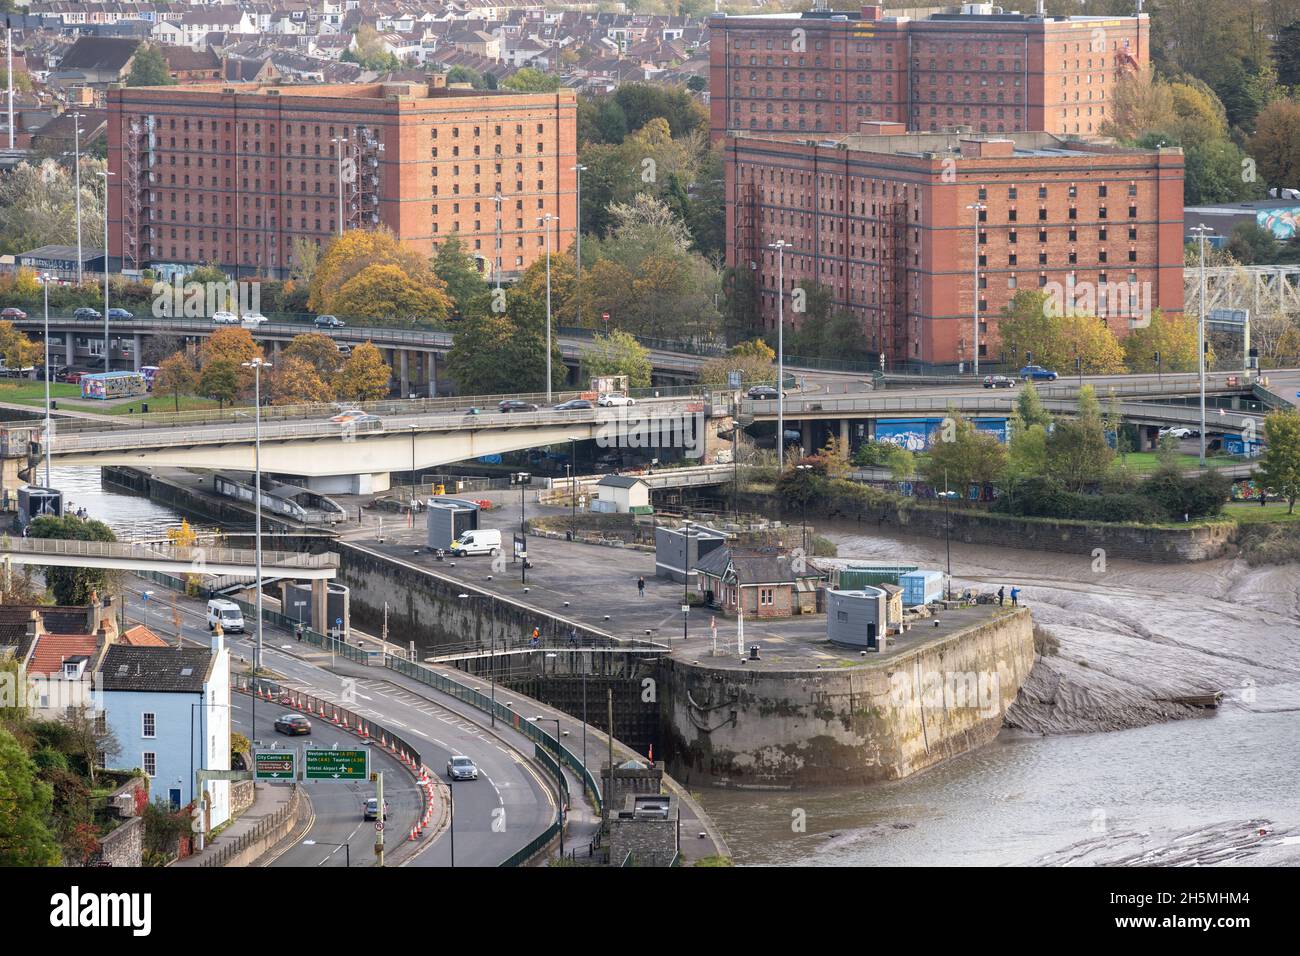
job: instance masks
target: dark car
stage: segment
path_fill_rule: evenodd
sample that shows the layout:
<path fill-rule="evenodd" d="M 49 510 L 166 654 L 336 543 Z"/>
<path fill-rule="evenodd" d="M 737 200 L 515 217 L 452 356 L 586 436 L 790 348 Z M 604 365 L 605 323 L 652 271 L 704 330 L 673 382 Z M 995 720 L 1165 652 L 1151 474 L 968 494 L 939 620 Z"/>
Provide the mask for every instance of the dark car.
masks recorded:
<path fill-rule="evenodd" d="M 378 819 L 378 798 L 372 797 L 365 801 L 363 812 L 363 819 L 366 821 L 373 821 Z M 387 800 L 384 801 L 384 817 L 386 819 L 391 809 Z"/>
<path fill-rule="evenodd" d="M 1016 387 L 1017 382 L 1014 378 L 1003 375 L 990 375 L 983 378 L 983 387 L 988 388 L 1012 388 Z"/>
<path fill-rule="evenodd" d="M 297 735 L 307 735 L 311 733 L 311 723 L 305 716 L 294 714 L 284 714 L 274 722 L 274 728 L 276 732 L 292 736 Z"/>
<path fill-rule="evenodd" d="M 553 410 L 562 411 L 588 409 L 593 409 L 593 403 L 589 400 L 579 398 L 574 399 L 555 405 Z"/>
<path fill-rule="evenodd" d="M 73 314 L 73 318 L 79 320 L 92 320 L 102 318 L 101 313 L 93 308 L 85 307 L 78 307 Z"/>
<path fill-rule="evenodd" d="M 135 317 L 133 313 L 128 310 L 120 308 L 110 308 L 108 311 L 108 316 L 110 320 L 131 320 Z"/>
<path fill-rule="evenodd" d="M 520 412 L 537 411 L 539 406 L 536 404 L 520 400 L 508 399 L 500 402 L 498 408 L 500 412 Z"/>
<path fill-rule="evenodd" d="M 13 320 L 20 320 L 28 317 L 26 312 L 16 307 L 7 307 L 0 311 L 0 319 Z"/>
<path fill-rule="evenodd" d="M 336 316 L 329 314 L 323 314 L 317 316 L 314 321 L 314 325 L 318 328 L 341 328 L 345 327 L 345 323 Z"/>
<path fill-rule="evenodd" d="M 777 399 L 779 395 L 778 391 L 775 387 L 766 385 L 754 385 L 747 392 L 747 398 L 754 400 L 762 400 Z"/>
<path fill-rule="evenodd" d="M 1020 369 L 1019 375 L 1022 380 L 1040 380 L 1055 381 L 1058 377 L 1058 373 L 1038 365 L 1028 365 Z"/>

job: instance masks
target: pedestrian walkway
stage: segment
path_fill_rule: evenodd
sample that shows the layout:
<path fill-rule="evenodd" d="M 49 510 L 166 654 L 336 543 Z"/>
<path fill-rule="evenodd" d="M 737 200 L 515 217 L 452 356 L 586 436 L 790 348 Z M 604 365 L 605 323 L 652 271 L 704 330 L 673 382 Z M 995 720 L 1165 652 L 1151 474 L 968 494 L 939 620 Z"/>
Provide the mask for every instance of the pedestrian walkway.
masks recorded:
<path fill-rule="evenodd" d="M 292 790 L 290 786 L 282 784 L 261 784 L 256 787 L 254 803 L 249 807 L 207 844 L 206 848 L 172 864 L 177 867 L 201 867 L 213 849 L 232 843 L 254 830 L 262 821 L 271 817 L 288 806 Z M 309 801 L 305 806 L 304 818 L 311 818 Z M 301 799 L 307 799 L 304 792 Z"/>

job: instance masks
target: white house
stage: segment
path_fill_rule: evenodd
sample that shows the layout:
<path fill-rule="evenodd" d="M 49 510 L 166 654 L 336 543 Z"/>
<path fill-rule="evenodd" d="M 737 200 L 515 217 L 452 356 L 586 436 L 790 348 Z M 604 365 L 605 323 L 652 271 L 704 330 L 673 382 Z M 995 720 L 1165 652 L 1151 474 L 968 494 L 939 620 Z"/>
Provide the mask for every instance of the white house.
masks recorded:
<path fill-rule="evenodd" d="M 176 20 L 161 22 L 153 27 L 152 36 L 165 43 L 200 49 L 209 33 L 246 34 L 255 34 L 259 32 L 256 21 L 249 12 L 230 6 L 219 6 L 215 5 L 189 10 Z"/>
<path fill-rule="evenodd" d="M 139 767 L 150 780 L 151 799 L 167 801 L 173 807 L 186 806 L 194 797 L 195 770 L 230 770 L 230 658 L 222 636 L 214 635 L 210 649 L 114 645 L 109 648 L 100 667 L 102 693 L 108 725 L 121 749 L 114 763 L 126 768 Z M 230 782 L 209 780 L 204 788 L 208 812 L 206 830 L 222 825 L 230 818 Z"/>
<path fill-rule="evenodd" d="M 630 476 L 606 475 L 597 482 L 597 498 L 592 504 L 592 511 L 610 513 L 627 513 L 633 508 L 650 506 L 650 487 L 642 478 Z"/>

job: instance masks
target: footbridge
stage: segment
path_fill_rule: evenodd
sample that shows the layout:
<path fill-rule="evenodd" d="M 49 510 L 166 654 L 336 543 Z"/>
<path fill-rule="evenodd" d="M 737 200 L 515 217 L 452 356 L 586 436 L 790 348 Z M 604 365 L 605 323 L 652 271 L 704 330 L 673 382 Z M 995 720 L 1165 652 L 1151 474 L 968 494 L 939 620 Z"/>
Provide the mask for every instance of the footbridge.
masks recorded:
<path fill-rule="evenodd" d="M 249 577 L 256 569 L 256 551 L 249 549 L 236 549 L 202 546 L 173 546 L 168 544 L 135 542 L 103 542 L 61 539 L 12 537 L 7 535 L 0 538 L 0 563 L 6 564 L 94 568 L 139 571 L 150 571 L 173 575 L 235 576 Z M 263 574 L 314 581 L 332 579 L 338 575 L 339 555 L 329 552 L 315 554 L 262 550 Z"/>

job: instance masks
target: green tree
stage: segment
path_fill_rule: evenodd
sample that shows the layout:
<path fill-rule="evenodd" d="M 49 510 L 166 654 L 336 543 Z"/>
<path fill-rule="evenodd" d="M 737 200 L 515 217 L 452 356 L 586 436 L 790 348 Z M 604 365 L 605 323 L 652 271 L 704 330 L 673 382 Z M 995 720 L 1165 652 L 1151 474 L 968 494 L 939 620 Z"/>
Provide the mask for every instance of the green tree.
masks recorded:
<path fill-rule="evenodd" d="M 1050 294 L 1036 290 L 1019 290 L 1004 310 L 998 324 L 998 333 L 1005 348 L 1024 359 L 1032 354 L 1034 363 L 1060 371 L 1073 370 L 1076 357 L 1082 360 L 1082 371 L 1087 374 L 1111 374 L 1123 371 L 1123 350 L 1114 334 L 1094 316 L 1076 308 L 1065 309 Z"/>
<path fill-rule="evenodd" d="M 1250 155 L 1256 159 L 1258 172 L 1269 185 L 1279 187 L 1294 187 L 1300 184 L 1300 103 L 1293 100 L 1279 100 L 1268 105 L 1258 116 L 1255 133 L 1250 140 Z"/>
<path fill-rule="evenodd" d="M 170 74 L 167 62 L 160 49 L 152 44 L 143 44 L 134 55 L 126 83 L 128 87 L 176 85 Z"/>
<path fill-rule="evenodd" d="M 1156 371 L 1158 366 L 1162 371 L 1177 372 L 1195 371 L 1198 367 L 1197 349 L 1198 345 L 1197 318 L 1191 315 L 1167 315 L 1157 308 L 1152 314 L 1149 324 L 1132 330 L 1123 341 L 1125 363 L 1130 371 L 1147 373 Z M 1154 361 L 1157 351 L 1161 358 L 1159 365 Z"/>
<path fill-rule="evenodd" d="M 558 90 L 561 84 L 561 77 L 556 74 L 548 74 L 532 67 L 524 67 L 501 82 L 501 87 L 510 90 L 521 92 L 552 92 Z"/>
<path fill-rule="evenodd" d="M 1007 449 L 994 435 L 978 430 L 972 422 L 950 407 L 947 415 L 934 435 L 926 457 L 919 468 L 922 476 L 931 486 L 947 488 L 958 492 L 962 500 L 966 499 L 966 489 L 973 485 L 993 484 L 1001 479 L 1007 464 Z"/>
<path fill-rule="evenodd" d="M 102 595 L 108 593 L 113 574 L 105 569 L 77 567 L 51 567 L 44 568 L 45 580 L 57 604 L 71 606 L 90 604 L 92 591 Z M 83 519 L 70 514 L 61 517 L 45 516 L 34 519 L 29 526 L 29 537 L 34 538 L 71 540 L 94 542 L 116 542 L 116 536 L 108 525 L 95 519 Z"/>
<path fill-rule="evenodd" d="M 1300 86 L 1300 20 L 1284 26 L 1277 34 L 1273 49 L 1273 53 L 1279 83 L 1288 86 Z"/>
<path fill-rule="evenodd" d="M 454 66 L 447 73 L 447 84 L 466 83 L 479 90 L 486 89 L 487 85 L 482 74 L 472 68 L 464 66 Z"/>
<path fill-rule="evenodd" d="M 1091 485 L 1101 481 L 1109 469 L 1114 453 L 1107 442 L 1100 404 L 1091 385 L 1086 383 L 1079 391 L 1078 415 L 1074 418 L 1057 420 L 1046 442 L 1046 470 L 1048 476 L 1070 490 L 1081 491 Z"/>
<path fill-rule="evenodd" d="M 1255 472 L 1255 480 L 1288 502 L 1288 514 L 1293 513 L 1297 499 L 1300 495 L 1300 414 L 1293 409 L 1270 412 L 1265 421 L 1265 448 L 1258 461 Z"/>
<path fill-rule="evenodd" d="M 465 250 L 465 245 L 456 232 L 452 233 L 439 244 L 432 265 L 433 273 L 446 284 L 446 290 L 454 305 L 456 312 L 462 314 L 468 303 L 487 289 L 487 285 L 473 258 Z"/>
<path fill-rule="evenodd" d="M 787 334 L 787 354 L 817 358 L 838 358 L 850 360 L 863 360 L 874 354 L 863 336 L 861 324 L 853 315 L 838 307 L 834 301 L 834 291 L 828 286 L 811 281 L 802 287 L 805 307 L 802 314 L 796 313 L 790 317 L 798 321 L 793 334 Z"/>
<path fill-rule="evenodd" d="M 347 360 L 334 377 L 334 390 L 339 399 L 345 401 L 370 401 L 387 397 L 392 374 L 390 367 L 384 362 L 379 349 L 368 341 L 355 347 Z"/>
<path fill-rule="evenodd" d="M 199 384 L 199 377 L 192 360 L 188 354 L 179 351 L 162 360 L 155 378 L 154 389 L 157 394 L 173 394 L 174 409 L 179 412 L 179 397 L 183 394 L 188 395 L 197 392 Z"/>
<path fill-rule="evenodd" d="M 465 319 L 461 322 L 447 360 L 447 368 L 460 393 L 468 395 L 542 390 L 545 386 L 545 304 L 519 287 L 506 292 L 503 312 L 492 311 L 495 295 L 487 294 L 470 304 Z M 552 338 L 552 387 L 561 386 L 567 374 L 557 337 Z"/>
<path fill-rule="evenodd" d="M 1038 392 L 1032 381 L 1027 381 L 1021 386 L 1017 400 L 1017 413 L 1025 427 L 1040 426 L 1045 430 L 1052 425 L 1053 417 L 1044 407 Z"/>
<path fill-rule="evenodd" d="M 201 370 L 197 386 L 199 393 L 208 398 L 218 400 L 220 409 L 226 404 L 234 402 L 246 389 L 246 378 L 240 365 L 229 359 L 221 358 L 206 363 Z"/>
<path fill-rule="evenodd" d="M 27 753 L 7 728 L 0 726 L 0 867 L 54 866 L 59 863 L 58 846 L 46 823 L 52 812 L 53 795 L 51 787 L 39 779 L 36 767 Z"/>
<path fill-rule="evenodd" d="M 628 375 L 629 386 L 635 388 L 649 387 L 651 383 L 652 364 L 649 350 L 640 344 L 631 334 L 621 330 L 613 330 L 608 334 L 595 337 L 591 346 L 583 350 L 580 356 L 583 379 L 588 381 L 593 376 Z"/>

